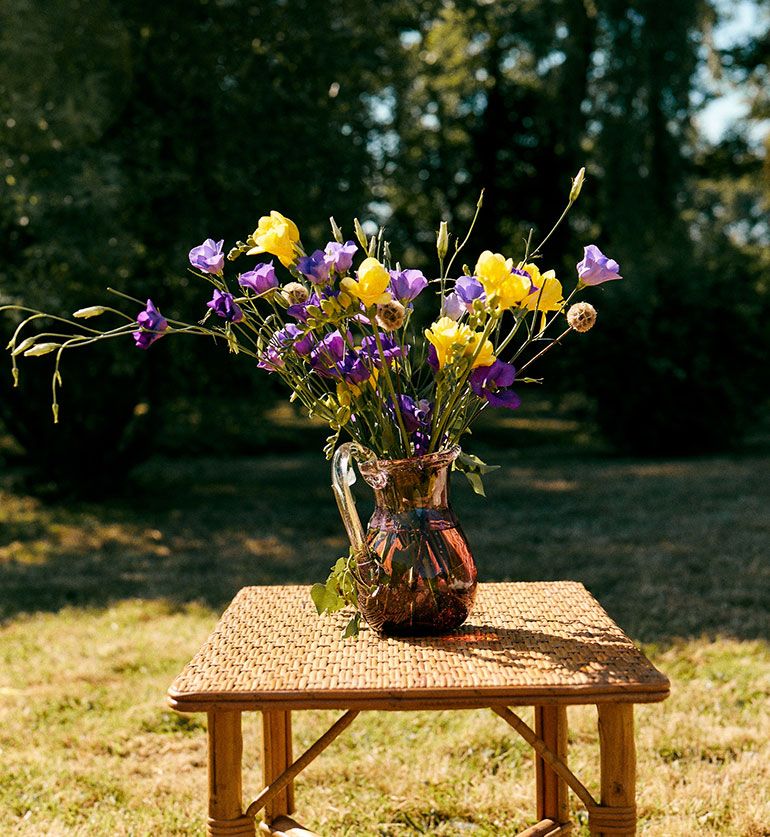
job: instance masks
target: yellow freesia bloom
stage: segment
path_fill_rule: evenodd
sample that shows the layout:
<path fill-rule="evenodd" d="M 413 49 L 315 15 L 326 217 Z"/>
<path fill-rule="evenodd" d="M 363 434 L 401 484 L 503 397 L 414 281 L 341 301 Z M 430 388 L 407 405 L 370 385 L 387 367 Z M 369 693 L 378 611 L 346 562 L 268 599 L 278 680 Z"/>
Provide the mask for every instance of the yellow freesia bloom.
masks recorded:
<path fill-rule="evenodd" d="M 468 325 L 460 324 L 448 317 L 443 317 L 432 324 L 430 328 L 425 330 L 426 339 L 433 345 L 436 351 L 439 368 L 443 368 L 447 361 L 451 359 L 456 350 L 460 348 L 463 355 L 473 337 L 473 333 Z"/>
<path fill-rule="evenodd" d="M 541 311 L 543 315 L 541 329 L 545 327 L 546 313 L 550 311 L 558 311 L 564 304 L 562 287 L 555 275 L 555 271 L 551 270 L 541 274 L 537 266 L 533 264 L 526 264 L 523 269 L 531 276 L 534 286 L 540 289 L 528 295 L 523 302 L 523 307 L 533 311 Z"/>
<path fill-rule="evenodd" d="M 476 352 L 482 337 L 482 332 L 473 332 L 467 324 L 460 324 L 448 317 L 442 317 L 425 331 L 426 338 L 435 347 L 439 368 L 443 368 L 447 362 L 452 362 L 457 356 L 471 358 Z M 493 344 L 487 338 L 472 363 L 472 368 L 491 365 L 496 360 Z"/>
<path fill-rule="evenodd" d="M 390 274 L 378 260 L 372 257 L 368 257 L 362 262 L 357 271 L 357 281 L 349 277 L 342 280 L 341 287 L 346 292 L 362 301 L 367 308 L 391 301 L 391 295 L 386 290 L 390 282 Z"/>
<path fill-rule="evenodd" d="M 494 295 L 493 300 L 496 308 L 502 311 L 519 305 L 531 289 L 531 283 L 528 278 L 517 273 L 512 273 L 514 266 L 512 258 L 506 259 L 503 255 L 486 250 L 480 255 L 475 268 L 475 275 L 484 287 L 487 299 Z"/>
<path fill-rule="evenodd" d="M 277 257 L 287 269 L 295 260 L 296 254 L 295 249 L 300 237 L 298 229 L 295 223 L 277 211 L 272 210 L 269 216 L 264 216 L 259 219 L 257 228 L 250 238 L 248 243 L 254 242 L 254 246 L 246 252 L 250 255 L 268 253 Z"/>
<path fill-rule="evenodd" d="M 496 359 L 494 352 L 494 346 L 488 338 L 484 343 L 477 355 L 472 364 L 472 368 L 492 365 Z M 476 352 L 482 337 L 482 333 L 478 332 L 473 334 L 470 342 L 464 353 L 466 356 L 471 357 Z"/>

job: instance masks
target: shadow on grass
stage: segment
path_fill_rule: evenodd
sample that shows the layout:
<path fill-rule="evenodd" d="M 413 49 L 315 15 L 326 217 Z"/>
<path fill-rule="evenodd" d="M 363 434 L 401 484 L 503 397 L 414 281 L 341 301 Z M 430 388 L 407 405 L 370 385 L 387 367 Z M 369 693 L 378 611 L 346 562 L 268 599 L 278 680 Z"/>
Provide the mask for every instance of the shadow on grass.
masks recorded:
<path fill-rule="evenodd" d="M 718 633 L 739 638 L 767 638 L 770 633 L 770 561 L 767 554 L 770 498 L 770 458 L 767 454 L 674 461 L 612 460 L 589 451 L 535 447 L 520 454 L 490 449 L 481 453 L 503 467 L 487 479 L 488 500 L 473 495 L 458 474 L 454 479 L 454 503 L 475 552 L 481 580 L 581 580 L 629 635 L 644 641 L 665 641 L 674 637 Z M 96 503 L 45 504 L 15 489 L 11 474 L 0 479 L 0 617 L 74 606 L 102 606 L 123 598 L 164 598 L 180 604 L 196 600 L 221 610 L 240 587 L 249 584 L 308 583 L 324 579 L 332 562 L 348 548 L 330 490 L 328 465 L 319 453 L 249 459 L 153 461 L 137 471 L 125 496 Z M 359 482 L 363 518 L 371 500 Z"/>

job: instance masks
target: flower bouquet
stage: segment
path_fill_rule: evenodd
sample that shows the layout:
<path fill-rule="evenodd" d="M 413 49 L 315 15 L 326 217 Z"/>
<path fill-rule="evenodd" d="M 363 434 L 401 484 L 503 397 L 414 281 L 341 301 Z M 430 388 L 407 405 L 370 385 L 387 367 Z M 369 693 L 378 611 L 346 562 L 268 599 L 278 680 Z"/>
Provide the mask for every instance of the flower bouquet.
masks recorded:
<path fill-rule="evenodd" d="M 348 630 L 357 631 L 361 612 L 374 628 L 385 633 L 419 633 L 448 631 L 466 619 L 475 594 L 476 570 L 467 543 L 447 499 L 448 469 L 462 470 L 481 494 L 481 477 L 490 467 L 460 450 L 459 442 L 485 408 L 516 409 L 522 401 L 513 387 L 540 381 L 524 373 L 571 331 L 584 332 L 593 326 L 597 314 L 589 303 L 572 301 L 583 289 L 620 278 L 618 264 L 589 244 L 577 266 L 576 284 L 566 297 L 555 271 L 540 268 L 541 249 L 553 230 L 534 248 L 531 233 L 519 260 L 486 250 L 479 255 L 473 268 L 456 265 L 481 210 L 483 194 L 465 237 L 455 239 L 442 221 L 437 234 L 438 277 L 432 278 L 395 260 L 382 230 L 369 238 L 355 219 L 355 239 L 348 239 L 331 218 L 332 241 L 308 254 L 295 224 L 276 210 L 261 218 L 254 232 L 224 255 L 223 242 L 209 239 L 189 252 L 192 273 L 210 286 L 211 296 L 201 320 L 192 324 L 171 319 L 149 298 L 136 315 L 103 304 L 75 311 L 72 320 L 50 317 L 67 327 L 26 336 L 27 327 L 47 314 L 20 306 L 5 306 L 23 314 L 9 344 L 15 385 L 19 379 L 17 357 L 54 354 L 53 417 L 58 422 L 58 389 L 61 383 L 60 365 L 64 350 L 118 338 L 130 339 L 143 351 L 170 334 L 193 334 L 213 338 L 234 353 L 252 357 L 260 368 L 281 378 L 310 416 L 320 417 L 332 429 L 324 453 L 333 460 L 334 488 L 351 543 L 351 554 L 337 562 L 325 584 L 315 585 L 311 593 L 320 613 L 352 605 L 356 611 Z M 351 457 L 376 493 L 376 510 L 366 533 L 359 522 L 349 487 L 353 480 Z M 107 330 L 92 329 L 82 321 L 103 316 L 121 317 L 125 322 Z M 225 262 L 259 257 L 234 277 L 226 277 Z M 581 191 L 583 169 L 573 182 L 562 221 Z M 427 321 L 421 306 L 434 308 Z M 547 336 L 556 325 L 558 336 Z M 339 445 L 342 433 L 350 440 Z"/>

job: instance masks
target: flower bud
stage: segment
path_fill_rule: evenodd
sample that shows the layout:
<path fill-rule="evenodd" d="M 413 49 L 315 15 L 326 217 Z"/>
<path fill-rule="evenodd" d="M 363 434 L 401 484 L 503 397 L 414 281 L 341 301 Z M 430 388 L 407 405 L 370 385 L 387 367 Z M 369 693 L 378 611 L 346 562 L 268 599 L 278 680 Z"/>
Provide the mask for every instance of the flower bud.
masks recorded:
<path fill-rule="evenodd" d="M 341 382 L 337 384 L 336 392 L 338 401 L 341 407 L 349 407 L 351 403 L 351 395 L 349 390 L 346 385 Z"/>
<path fill-rule="evenodd" d="M 235 246 L 228 252 L 227 256 L 227 260 L 232 261 L 237 258 L 248 250 L 250 246 L 253 246 L 253 239 L 251 245 L 245 243 L 241 241 L 237 241 Z"/>
<path fill-rule="evenodd" d="M 47 354 L 60 348 L 60 344 L 52 343 L 43 343 L 37 344 L 23 352 L 25 356 L 39 356 Z"/>
<path fill-rule="evenodd" d="M 337 243 L 342 244 L 344 243 L 344 238 L 341 230 L 338 226 L 333 216 L 331 216 L 329 220 L 334 238 Z"/>
<path fill-rule="evenodd" d="M 292 305 L 301 304 L 307 301 L 309 294 L 308 290 L 302 285 L 296 282 L 291 282 L 283 287 L 283 294 L 286 300 Z"/>
<path fill-rule="evenodd" d="M 579 196 L 584 181 L 585 173 L 585 167 L 582 167 L 573 179 L 569 199 L 570 203 L 574 202 Z"/>
<path fill-rule="evenodd" d="M 367 251 L 368 247 L 368 243 L 366 237 L 366 235 L 358 219 L 359 218 L 354 218 L 354 230 L 357 238 L 362 248 Z"/>
<path fill-rule="evenodd" d="M 25 339 L 14 348 L 14 344 L 13 339 L 6 348 L 11 350 L 12 357 L 23 353 L 35 343 L 36 337 L 32 336 Z"/>
<path fill-rule="evenodd" d="M 74 312 L 72 316 L 76 318 L 91 318 L 102 314 L 107 310 L 102 306 L 92 306 L 80 309 Z"/>
<path fill-rule="evenodd" d="M 399 328 L 403 325 L 405 317 L 405 307 L 400 303 L 394 300 L 389 302 L 377 305 L 377 323 L 386 331 L 393 331 Z"/>
<path fill-rule="evenodd" d="M 437 251 L 439 260 L 443 260 L 447 253 L 449 245 L 448 225 L 448 221 L 441 221 L 439 230 L 437 234 Z"/>
<path fill-rule="evenodd" d="M 586 332 L 592 328 L 596 321 L 597 315 L 596 309 L 590 304 L 585 302 L 579 302 L 571 306 L 567 312 L 567 320 L 570 327 L 577 332 Z"/>
<path fill-rule="evenodd" d="M 321 300 L 320 305 L 320 310 L 319 314 L 322 312 L 326 317 L 331 317 L 339 313 L 339 306 L 336 300 L 331 298 Z M 307 310 L 309 314 L 313 315 L 314 313 L 310 309 L 316 306 L 309 306 Z"/>

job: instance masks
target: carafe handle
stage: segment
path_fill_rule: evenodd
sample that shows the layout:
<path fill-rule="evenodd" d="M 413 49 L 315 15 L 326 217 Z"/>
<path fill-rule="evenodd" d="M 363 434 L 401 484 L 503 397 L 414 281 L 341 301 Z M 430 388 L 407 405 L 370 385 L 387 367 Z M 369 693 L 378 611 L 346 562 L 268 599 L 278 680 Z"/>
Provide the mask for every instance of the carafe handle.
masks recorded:
<path fill-rule="evenodd" d="M 355 457 L 364 461 L 373 457 L 373 453 L 353 442 L 343 443 L 335 452 L 332 461 L 332 486 L 339 511 L 354 553 L 358 554 L 364 551 L 366 547 L 365 534 L 350 487 L 355 483 L 356 477 L 352 462 Z"/>

